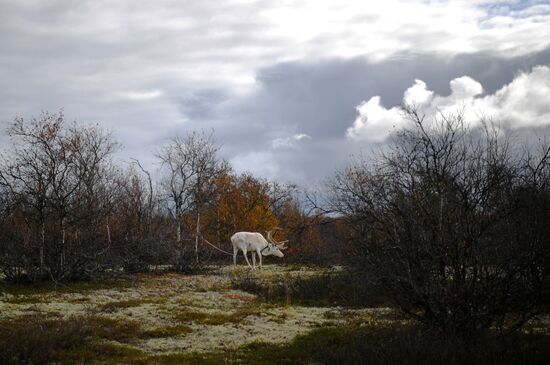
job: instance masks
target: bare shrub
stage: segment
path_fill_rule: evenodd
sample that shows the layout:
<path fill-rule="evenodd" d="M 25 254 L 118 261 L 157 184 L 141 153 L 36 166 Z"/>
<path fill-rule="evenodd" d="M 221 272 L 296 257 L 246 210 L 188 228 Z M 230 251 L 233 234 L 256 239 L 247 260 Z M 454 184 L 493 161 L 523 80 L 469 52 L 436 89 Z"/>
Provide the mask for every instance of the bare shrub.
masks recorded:
<path fill-rule="evenodd" d="M 403 109 L 412 123 L 411 127 L 396 134 L 390 149 L 371 162 L 359 161 L 336 175 L 330 182 L 332 209 L 346 218 L 353 229 L 350 236 L 349 253 L 354 265 L 365 273 L 367 280 L 375 281 L 402 310 L 429 326 L 467 333 L 473 330 L 494 326 L 511 330 L 521 327 L 527 319 L 544 308 L 550 285 L 550 251 L 548 245 L 550 238 L 550 168 L 549 147 L 543 144 L 538 155 L 527 149 L 523 150 L 486 122 L 485 128 L 473 129 L 467 127 L 461 114 L 440 117 L 428 122 L 411 107 Z"/>
<path fill-rule="evenodd" d="M 59 281 L 88 275 L 98 270 L 101 257 L 109 246 L 108 236 L 105 232 L 109 227 L 110 196 L 112 192 L 110 184 L 111 169 L 110 158 L 115 146 L 109 135 L 97 127 L 67 126 L 62 113 L 55 115 L 44 113 L 29 123 L 17 117 L 10 130 L 14 148 L 2 155 L 0 169 L 0 190 L 6 194 L 9 208 L 7 216 L 5 211 L 2 234 L 9 236 L 0 241 L 0 268 L 9 279 L 24 278 L 31 281 L 48 278 Z"/>
<path fill-rule="evenodd" d="M 0 364 L 45 364 L 50 362 L 56 360 L 58 352 L 74 349 L 84 344 L 91 331 L 76 320 L 61 321 L 54 319 L 43 321 L 45 320 L 35 317 L 24 317 L 15 321 L 0 321 Z"/>
<path fill-rule="evenodd" d="M 362 278 L 349 271 L 341 272 L 327 272 L 318 275 L 303 277 L 286 277 L 279 280 L 262 281 L 252 276 L 236 276 L 232 278 L 232 288 L 245 291 L 260 296 L 264 301 L 279 303 L 318 306 L 329 306 L 333 305 L 354 307 L 355 306 L 377 306 L 385 304 L 389 301 L 378 288 L 365 282 L 358 282 L 357 278 Z"/>
<path fill-rule="evenodd" d="M 107 344 L 105 340 L 121 342 L 133 342 L 140 336 L 148 337 L 141 331 L 138 322 L 121 319 L 115 319 L 99 316 L 92 316 L 72 317 L 67 319 L 55 318 L 46 319 L 38 315 L 20 317 L 10 320 L 0 320 L 0 364 L 22 364 L 79 363 L 87 363 L 107 356 L 114 359 L 128 355 L 136 356 L 141 355 L 141 351 L 119 345 Z"/>
<path fill-rule="evenodd" d="M 372 326 L 358 327 L 321 329 L 297 338 L 291 345 L 281 349 L 280 354 L 298 352 L 323 364 L 364 364 L 367 358 L 369 364 L 408 364 L 415 365 L 446 364 L 453 365 L 466 364 L 493 365 L 514 364 L 545 364 L 549 355 L 549 336 L 519 334 L 509 335 L 504 338 L 485 333 L 466 339 L 449 333 L 445 334 L 417 326 L 395 324 L 390 326 L 376 327 Z M 281 355 L 275 352 L 273 358 Z"/>

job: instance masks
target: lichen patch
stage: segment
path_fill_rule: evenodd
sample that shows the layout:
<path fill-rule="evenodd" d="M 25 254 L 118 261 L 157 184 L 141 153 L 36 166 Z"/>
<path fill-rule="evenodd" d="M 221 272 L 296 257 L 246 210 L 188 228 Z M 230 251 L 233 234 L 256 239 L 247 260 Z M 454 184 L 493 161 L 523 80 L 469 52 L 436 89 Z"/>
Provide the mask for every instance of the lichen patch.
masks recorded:
<path fill-rule="evenodd" d="M 33 293 L 18 295 L 4 294 L 0 296 L 0 318 L 12 318 L 35 313 L 63 318 L 83 316 L 93 321 L 116 323 L 131 322 L 137 332 L 128 346 L 142 350 L 151 355 L 179 352 L 207 352 L 235 348 L 256 342 L 271 343 L 284 343 L 317 327 L 335 325 L 345 320 L 369 317 L 369 313 L 355 312 L 344 313 L 344 309 L 336 308 L 290 306 L 270 304 L 261 301 L 253 294 L 231 288 L 233 279 L 238 276 L 253 277 L 262 282 L 284 281 L 296 277 L 322 274 L 324 269 L 266 265 L 262 270 L 250 271 L 246 266 L 213 268 L 209 275 L 183 275 L 172 273 L 160 275 L 138 275 L 133 285 L 127 287 L 68 292 L 57 292 Z"/>

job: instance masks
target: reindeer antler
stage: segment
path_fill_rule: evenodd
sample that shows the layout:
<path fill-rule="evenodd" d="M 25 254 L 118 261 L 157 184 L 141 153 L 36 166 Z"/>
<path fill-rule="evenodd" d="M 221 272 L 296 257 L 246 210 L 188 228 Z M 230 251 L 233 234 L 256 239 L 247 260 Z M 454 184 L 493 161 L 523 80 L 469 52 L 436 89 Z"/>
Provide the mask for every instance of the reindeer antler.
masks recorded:
<path fill-rule="evenodd" d="M 272 234 L 273 230 L 268 230 L 270 231 L 266 231 L 267 236 L 267 240 L 271 243 L 273 244 L 277 244 L 277 242 L 273 239 Z"/>
<path fill-rule="evenodd" d="M 276 241 L 272 236 L 273 229 L 268 231 L 266 231 L 267 235 L 267 238 L 269 242 L 275 245 L 280 249 L 283 250 L 289 248 L 284 245 L 288 242 L 288 240 L 282 241 Z M 273 230 L 282 230 L 281 228 L 277 227 Z"/>
<path fill-rule="evenodd" d="M 284 250 L 288 248 L 285 244 L 290 241 L 286 240 L 284 241 L 280 241 L 277 245 L 277 246 L 280 250 Z"/>

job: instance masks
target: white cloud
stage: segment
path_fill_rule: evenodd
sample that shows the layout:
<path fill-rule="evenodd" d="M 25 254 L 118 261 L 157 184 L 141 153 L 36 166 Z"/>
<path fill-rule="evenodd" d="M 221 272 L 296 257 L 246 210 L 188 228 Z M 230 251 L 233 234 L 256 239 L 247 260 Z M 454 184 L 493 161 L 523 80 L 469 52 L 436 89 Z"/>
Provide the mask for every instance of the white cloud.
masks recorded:
<path fill-rule="evenodd" d="M 450 81 L 451 94 L 447 96 L 435 95 L 433 91 L 428 90 L 424 81 L 416 80 L 414 85 L 405 91 L 403 99 L 404 103 L 415 104 L 419 109 L 420 113 L 425 114 L 428 120 L 440 113 L 444 115 L 452 114 L 464 108 L 466 122 L 474 125 L 479 122 L 481 116 L 490 117 L 495 121 L 504 123 L 511 128 L 538 126 L 550 124 L 550 104 L 547 99 L 550 94 L 550 66 L 537 66 L 527 73 L 522 73 L 516 76 L 512 82 L 504 86 L 493 94 L 483 96 L 483 87 L 479 82 L 467 76 L 456 78 Z M 386 139 L 391 132 L 406 125 L 407 121 L 403 117 L 399 107 L 385 108 L 380 102 L 380 97 L 376 96 L 362 103 L 357 107 L 358 115 L 352 126 L 347 131 L 348 138 L 355 140 L 362 140 L 378 142 Z"/>
<path fill-rule="evenodd" d="M 416 103 L 421 104 L 425 104 L 431 101 L 434 95 L 433 91 L 427 90 L 426 83 L 421 80 L 416 79 L 414 85 L 405 91 L 403 99 L 405 103 L 410 104 Z"/>
<path fill-rule="evenodd" d="M 155 89 L 156 90 L 142 91 L 137 91 L 121 92 L 117 93 L 117 98 L 124 100 L 137 101 L 141 101 L 155 99 L 159 97 L 163 94 L 161 90 Z"/>
<path fill-rule="evenodd" d="M 487 52 L 502 57 L 527 55 L 550 47 L 550 6 L 525 3 L 519 10 L 511 10 L 509 1 L 475 1 L 466 0 L 430 1 L 390 0 L 376 2 L 360 0 L 343 1 L 337 0 L 249 1 L 224 0 L 208 2 L 162 0 L 142 3 L 138 6 L 131 0 L 118 1 L 116 6 L 108 0 L 60 1 L 53 5 L 15 1 L 0 5 L 0 39 L 3 52 L 14 62 L 40 59 L 43 72 L 55 74 L 60 67 L 53 59 L 71 62 L 71 66 L 62 68 L 67 75 L 89 75 L 90 69 L 99 65 L 103 77 L 120 86 L 166 78 L 178 83 L 205 87 L 226 86 L 237 92 L 254 87 L 254 78 L 258 69 L 283 61 L 364 56 L 375 61 L 381 61 L 400 53 L 438 54 L 448 57 L 463 53 Z M 102 83 L 94 84 L 104 94 Z M 35 40 L 37 47 L 28 46 Z"/>
<path fill-rule="evenodd" d="M 481 84 L 475 80 L 467 76 L 456 78 L 450 82 L 451 94 L 455 99 L 459 100 L 470 99 L 483 93 L 483 88 Z"/>
<path fill-rule="evenodd" d="M 305 139 L 310 139 L 312 138 L 308 135 L 303 133 L 299 134 L 295 134 L 292 138 L 298 141 Z"/>
<path fill-rule="evenodd" d="M 506 57 L 529 53 L 536 49 L 544 49 L 549 43 L 550 8 L 525 2 L 522 11 L 511 11 L 506 1 L 492 1 L 490 6 L 484 6 L 489 1 L 413 1 L 391 0 L 380 2 L 371 2 L 359 0 L 343 2 L 335 0 L 303 0 L 288 2 L 278 2 L 261 13 L 270 25 L 269 33 L 288 42 L 297 58 L 302 51 L 312 55 L 329 54 L 339 57 L 365 55 L 374 60 L 383 60 L 399 52 L 435 53 L 449 55 L 476 52 L 482 50 L 500 53 Z"/>
<path fill-rule="evenodd" d="M 349 138 L 358 140 L 361 139 L 377 142 L 384 141 L 390 130 L 401 127 L 403 123 L 399 108 L 396 107 L 388 109 L 381 105 L 379 96 L 375 96 L 369 100 L 361 103 L 356 109 L 359 114 L 352 127 L 348 129 L 347 134 Z"/>
<path fill-rule="evenodd" d="M 272 145 L 273 149 L 286 148 L 293 148 L 297 147 L 297 143 L 304 140 L 308 140 L 312 138 L 309 135 L 302 133 L 298 134 L 295 134 L 291 136 L 285 137 L 276 138 L 272 140 Z"/>
<path fill-rule="evenodd" d="M 383 61 L 400 54 L 424 54 L 448 57 L 468 53 L 485 52 L 496 57 L 526 56 L 550 47 L 550 6 L 513 1 L 455 0 L 422 1 L 392 0 L 377 2 L 358 0 L 296 0 L 290 1 L 238 0 L 202 1 L 184 0 L 175 2 L 171 0 L 145 1 L 138 4 L 131 0 L 121 0 L 114 4 L 106 0 L 88 0 L 78 1 L 60 0 L 51 4 L 35 1 L 5 1 L 0 3 L 0 81 L 5 87 L 0 92 L 0 100 L 15 100 L 8 105 L 0 103 L 0 120 L 13 118 L 13 112 L 22 112 L 39 97 L 37 111 L 52 105 L 66 106 L 84 103 L 94 110 L 103 110 L 107 95 L 114 95 L 121 90 L 132 91 L 116 95 L 123 100 L 147 100 L 159 97 L 160 93 L 150 87 L 160 87 L 173 104 L 170 116 L 179 112 L 177 101 L 182 90 L 223 89 L 238 97 L 255 91 L 258 86 L 254 81 L 259 70 L 284 61 L 302 61 L 363 56 L 371 61 Z M 97 105 L 91 105 L 91 100 L 98 101 Z M 124 122 L 117 116 L 116 123 Z"/>

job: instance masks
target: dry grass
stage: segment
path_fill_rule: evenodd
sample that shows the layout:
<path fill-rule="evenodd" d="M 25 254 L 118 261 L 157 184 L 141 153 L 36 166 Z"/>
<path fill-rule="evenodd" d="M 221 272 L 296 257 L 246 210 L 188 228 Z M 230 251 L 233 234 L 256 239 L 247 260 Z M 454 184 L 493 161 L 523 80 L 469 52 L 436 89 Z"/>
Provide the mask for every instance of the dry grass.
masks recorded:
<path fill-rule="evenodd" d="M 141 332 L 141 338 L 162 338 L 179 336 L 187 334 L 193 332 L 193 330 L 190 326 L 179 324 L 181 325 L 159 327 Z"/>
<path fill-rule="evenodd" d="M 320 351 L 329 346 L 323 342 L 354 335 L 367 336 L 364 332 L 353 332 L 350 328 L 376 328 L 396 325 L 405 326 L 409 324 L 394 312 L 384 308 L 361 309 L 312 305 L 322 303 L 316 299 L 327 289 L 322 287 L 324 283 L 336 285 L 324 277 L 318 280 L 320 269 L 297 270 L 286 267 L 267 266 L 263 271 L 251 272 L 242 267 L 228 267 L 213 271 L 208 275 L 185 275 L 170 273 L 159 275 L 137 275 L 136 279 L 120 286 L 104 285 L 76 285 L 80 290 L 67 291 L 42 287 L 36 293 L 28 288 L 15 287 L 0 295 L 0 356 L 11 359 L 0 363 L 41 363 L 54 362 L 60 364 L 229 364 L 323 363 L 317 359 L 305 356 L 307 351 Z M 268 301 L 250 293 L 232 288 L 232 284 L 240 280 L 253 283 L 260 293 L 267 292 L 270 285 L 274 300 Z M 300 282 L 289 302 L 277 296 L 277 283 Z M 314 299 L 307 307 L 300 305 L 300 295 L 304 299 Z M 349 352 L 362 351 L 356 342 Z M 532 325 L 540 332 L 548 328 L 547 322 L 543 327 Z M 349 328 L 338 336 L 338 328 Z"/>
<path fill-rule="evenodd" d="M 42 303 L 47 301 L 47 298 L 37 295 L 15 295 L 9 297 L 4 300 L 4 302 L 12 304 L 33 304 Z"/>
<path fill-rule="evenodd" d="M 133 299 L 124 300 L 109 302 L 97 306 L 97 310 L 101 312 L 109 312 L 107 313 L 115 312 L 121 309 L 137 307 L 141 306 L 145 304 L 152 304 L 163 303 L 165 299 L 158 297 L 153 298 Z"/>
<path fill-rule="evenodd" d="M 213 325 L 221 325 L 229 323 L 240 323 L 245 320 L 249 316 L 258 315 L 261 313 L 261 309 L 256 306 L 246 306 L 230 313 L 218 312 L 206 312 L 198 311 L 188 308 L 176 309 L 171 312 L 172 317 L 179 322 L 187 323 L 191 322 L 196 324 Z"/>
<path fill-rule="evenodd" d="M 55 316 L 48 318 L 36 315 L 18 317 L 14 319 L 0 321 L 0 364 L 38 364 L 54 362 L 69 363 L 74 363 L 75 359 L 93 359 L 100 346 L 103 352 L 107 348 L 113 348 L 113 341 L 131 343 L 136 341 L 141 333 L 139 324 L 122 318 L 116 319 L 98 316 L 91 316 L 71 317 L 66 319 Z M 107 346 L 107 341 L 112 343 Z"/>
<path fill-rule="evenodd" d="M 28 315 L 62 321 L 70 321 L 76 318 L 89 333 L 88 337 L 94 339 L 85 346 L 88 350 L 81 348 L 75 350 L 84 353 L 95 346 L 116 346 L 115 352 L 134 350 L 153 356 L 176 352 L 189 354 L 220 350 L 228 351 L 253 342 L 283 343 L 314 328 L 336 322 L 323 316 L 328 308 L 283 307 L 257 300 L 254 294 L 232 289 L 231 279 L 240 275 L 253 275 L 269 281 L 288 276 L 313 275 L 319 271 L 292 270 L 275 266 L 267 266 L 264 270 L 252 273 L 243 267 L 214 269 L 207 275 L 184 275 L 172 273 L 136 275 L 133 280 L 116 283 L 74 284 L 71 289 L 45 285 L 33 286 L 12 286 L 0 295 L 0 320 L 10 321 Z"/>

